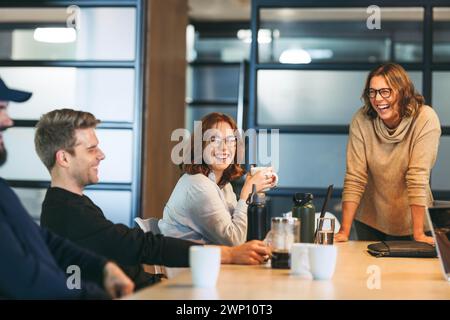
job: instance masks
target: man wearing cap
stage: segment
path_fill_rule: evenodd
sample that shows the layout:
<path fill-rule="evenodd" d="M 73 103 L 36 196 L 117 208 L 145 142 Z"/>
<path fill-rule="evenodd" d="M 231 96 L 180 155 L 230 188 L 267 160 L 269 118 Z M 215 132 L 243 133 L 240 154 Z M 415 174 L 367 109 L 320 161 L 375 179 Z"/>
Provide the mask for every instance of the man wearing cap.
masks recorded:
<path fill-rule="evenodd" d="M 11 188 L 0 177 L 0 298 L 23 299 L 78 299 L 89 298 L 100 299 L 120 296 L 131 293 L 134 287 L 133 283 L 121 270 L 117 265 L 62 238 L 35 224 Z M 7 113 L 7 108 L 10 101 L 19 102 L 27 101 L 31 97 L 31 93 L 8 88 L 2 79 L 0 79 L 0 166 L 6 162 L 7 154 L 2 135 L 3 131 L 12 126 L 13 122 Z"/>
<path fill-rule="evenodd" d="M 7 156 L 7 152 L 4 146 L 2 132 L 13 125 L 13 121 L 7 116 L 6 111 L 9 101 L 20 102 L 25 102 L 33 95 L 29 92 L 21 91 L 17 90 L 9 89 L 0 77 L 0 113 L 1 119 L 0 126 L 0 166 L 6 162 Z"/>

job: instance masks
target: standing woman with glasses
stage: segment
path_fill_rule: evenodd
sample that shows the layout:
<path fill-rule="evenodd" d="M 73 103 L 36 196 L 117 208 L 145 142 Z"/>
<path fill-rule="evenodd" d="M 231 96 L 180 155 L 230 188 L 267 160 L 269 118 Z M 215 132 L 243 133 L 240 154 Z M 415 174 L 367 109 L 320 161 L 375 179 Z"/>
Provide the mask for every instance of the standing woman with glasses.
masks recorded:
<path fill-rule="evenodd" d="M 372 70 L 367 77 L 363 94 L 364 105 L 355 115 L 351 123 L 347 148 L 347 163 L 342 200 L 342 220 L 341 229 L 334 239 L 347 242 L 353 220 L 355 220 L 355 228 L 359 240 L 383 241 L 388 240 L 411 240 L 433 243 L 433 238 L 424 234 L 428 229 L 425 216 L 426 207 L 432 205 L 433 199 L 429 183 L 431 170 L 436 159 L 441 131 L 439 119 L 434 110 L 425 104 L 423 96 L 417 92 L 406 72 L 400 65 L 393 63 L 385 63 Z"/>
<path fill-rule="evenodd" d="M 201 120 L 203 137 L 195 137 L 201 141 L 201 150 L 195 150 L 196 144 L 194 134 L 190 141 L 190 153 L 187 159 L 181 166 L 184 173 L 177 183 L 164 209 L 163 218 L 158 225 L 162 233 L 166 236 L 180 238 L 206 244 L 229 245 L 240 245 L 246 241 L 247 229 L 247 207 L 246 200 L 252 189 L 252 184 L 256 185 L 257 191 L 273 187 L 274 183 L 271 172 L 271 168 L 265 171 L 261 171 L 252 176 L 247 176 L 238 200 L 232 188 L 230 182 L 243 176 L 244 172 L 237 160 L 243 160 L 244 145 L 242 139 L 238 139 L 237 125 L 231 117 L 221 113 L 212 113 L 207 115 Z"/>

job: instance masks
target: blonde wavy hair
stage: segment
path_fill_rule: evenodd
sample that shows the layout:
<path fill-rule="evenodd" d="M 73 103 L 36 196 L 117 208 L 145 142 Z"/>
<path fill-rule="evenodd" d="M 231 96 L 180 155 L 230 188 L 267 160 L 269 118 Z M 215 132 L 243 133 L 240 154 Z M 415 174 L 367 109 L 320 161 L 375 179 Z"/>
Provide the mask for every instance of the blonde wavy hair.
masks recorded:
<path fill-rule="evenodd" d="M 414 84 L 412 82 L 407 73 L 401 65 L 390 62 L 388 63 L 383 63 L 372 70 L 367 77 L 363 93 L 361 97 L 364 101 L 364 113 L 373 120 L 377 117 L 377 113 L 373 108 L 367 93 L 370 88 L 370 82 L 373 77 L 378 76 L 382 76 L 396 95 L 396 99 L 400 107 L 400 117 L 407 117 L 414 116 L 421 106 L 425 104 L 425 100 L 423 96 L 415 90 Z"/>

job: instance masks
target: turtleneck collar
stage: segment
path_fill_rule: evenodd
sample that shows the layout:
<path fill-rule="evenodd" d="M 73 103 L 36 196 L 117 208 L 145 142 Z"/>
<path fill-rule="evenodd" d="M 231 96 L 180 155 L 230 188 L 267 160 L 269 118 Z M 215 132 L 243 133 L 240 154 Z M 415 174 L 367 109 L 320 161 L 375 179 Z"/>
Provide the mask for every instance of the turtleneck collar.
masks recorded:
<path fill-rule="evenodd" d="M 374 125 L 375 131 L 380 139 L 385 143 L 397 143 L 402 141 L 405 137 L 411 125 L 413 119 L 413 115 L 409 117 L 403 117 L 401 121 L 397 127 L 393 129 L 388 128 L 380 118 L 381 117 L 377 117 L 374 121 Z"/>

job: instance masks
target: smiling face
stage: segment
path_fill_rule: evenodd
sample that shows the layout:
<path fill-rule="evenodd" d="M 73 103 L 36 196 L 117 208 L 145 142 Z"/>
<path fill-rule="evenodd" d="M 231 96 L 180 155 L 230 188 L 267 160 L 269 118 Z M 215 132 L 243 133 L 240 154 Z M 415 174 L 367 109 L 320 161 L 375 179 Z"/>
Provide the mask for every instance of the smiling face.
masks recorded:
<path fill-rule="evenodd" d="M 370 97 L 370 102 L 372 107 L 377 113 L 381 120 L 390 128 L 394 128 L 400 123 L 401 119 L 400 107 L 397 100 L 397 93 L 394 89 L 389 86 L 387 82 L 383 76 L 374 76 L 370 81 L 370 85 L 369 90 L 373 92 L 376 90 L 380 90 L 382 91 L 375 91 L 375 95 L 372 97 Z M 389 97 L 387 93 L 389 90 L 381 90 L 382 89 L 390 89 L 390 94 Z"/>
<path fill-rule="evenodd" d="M 0 101 L 0 166 L 3 165 L 6 161 L 7 157 L 7 153 L 6 149 L 4 145 L 3 136 L 3 131 L 12 126 L 13 122 L 9 116 L 7 112 L 7 110 L 8 102 L 4 101 Z"/>
<path fill-rule="evenodd" d="M 233 164 L 236 151 L 236 138 L 234 134 L 233 130 L 230 124 L 226 122 L 222 121 L 213 126 L 210 134 L 208 139 L 207 146 L 205 149 L 205 159 L 209 166 L 215 173 L 222 172 L 227 169 L 232 162 Z"/>
<path fill-rule="evenodd" d="M 82 188 L 87 185 L 94 184 L 99 181 L 98 174 L 98 169 L 100 162 L 106 157 L 102 151 L 98 146 L 98 140 L 96 136 L 94 128 L 90 128 L 86 129 L 79 129 L 75 130 L 75 134 L 76 142 L 73 155 L 68 154 L 69 168 L 69 175 L 76 181 L 78 186 Z"/>

